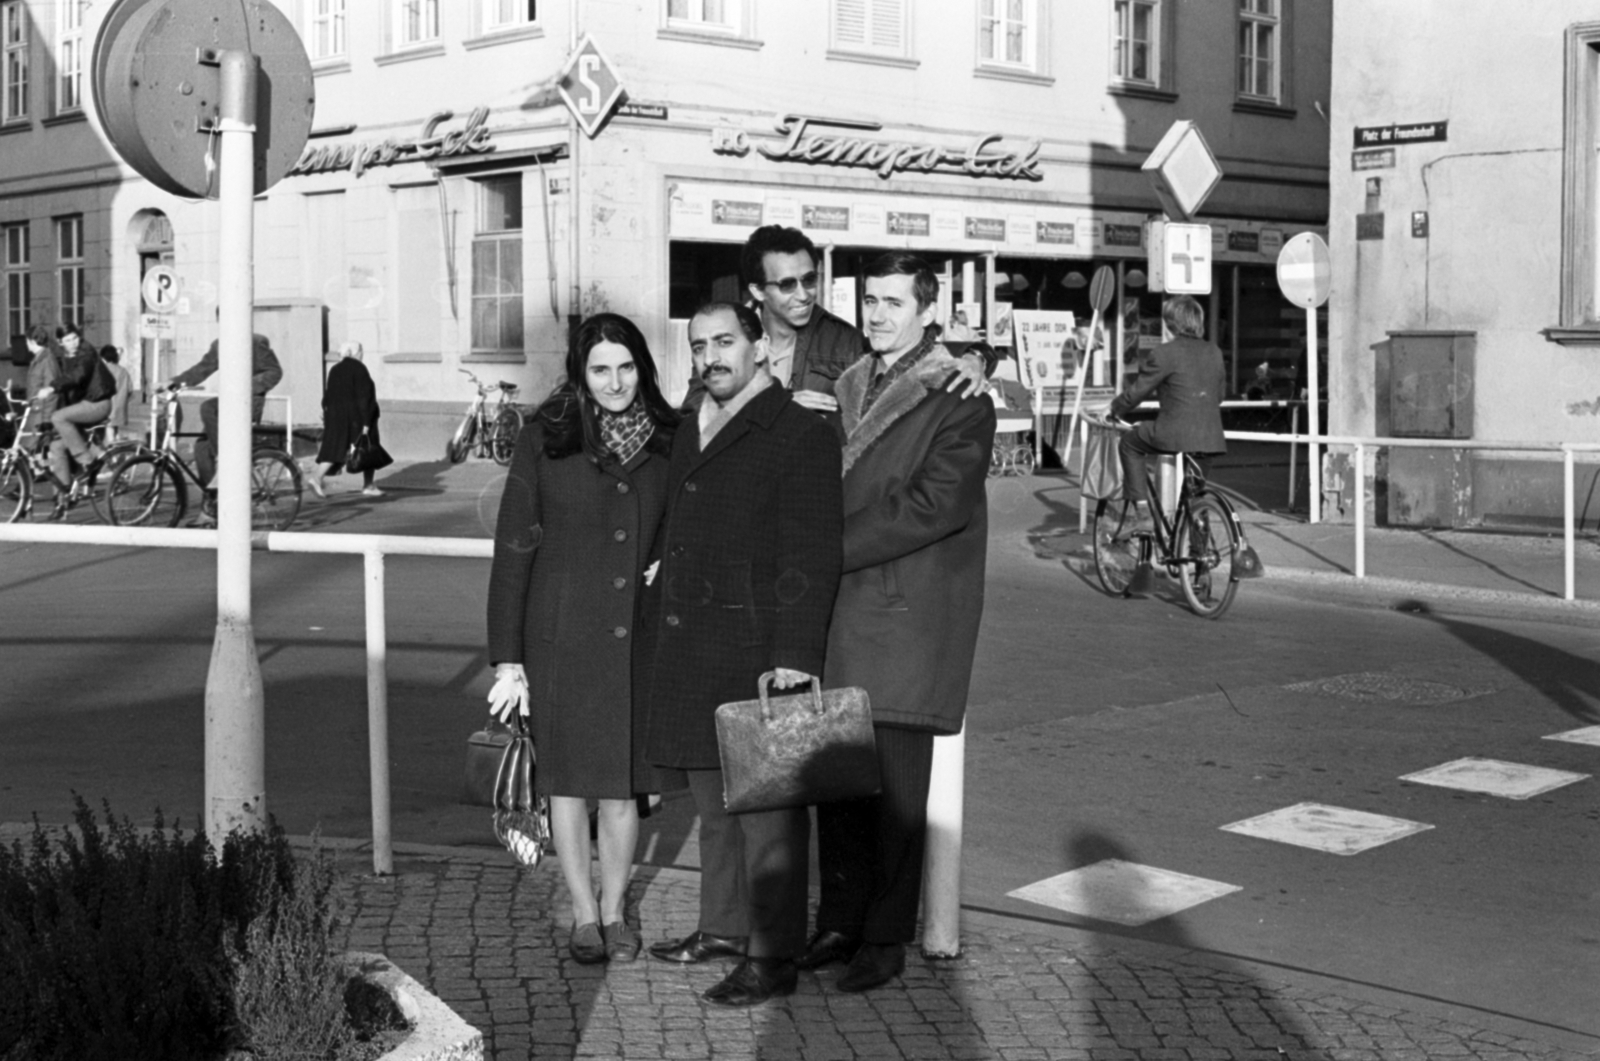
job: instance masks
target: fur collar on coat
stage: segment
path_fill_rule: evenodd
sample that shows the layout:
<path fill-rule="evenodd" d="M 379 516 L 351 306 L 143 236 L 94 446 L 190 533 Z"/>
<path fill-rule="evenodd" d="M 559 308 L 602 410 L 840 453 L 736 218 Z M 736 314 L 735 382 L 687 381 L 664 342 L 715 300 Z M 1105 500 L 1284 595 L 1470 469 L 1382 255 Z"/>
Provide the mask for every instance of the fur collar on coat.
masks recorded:
<path fill-rule="evenodd" d="M 860 359 L 840 376 L 835 388 L 835 394 L 839 401 L 846 438 L 843 454 L 843 470 L 846 474 L 861 455 L 897 421 L 915 408 L 931 393 L 940 391 L 959 363 L 944 346 L 935 344 L 913 369 L 893 381 L 863 417 L 860 410 L 872 381 L 873 356 Z"/>

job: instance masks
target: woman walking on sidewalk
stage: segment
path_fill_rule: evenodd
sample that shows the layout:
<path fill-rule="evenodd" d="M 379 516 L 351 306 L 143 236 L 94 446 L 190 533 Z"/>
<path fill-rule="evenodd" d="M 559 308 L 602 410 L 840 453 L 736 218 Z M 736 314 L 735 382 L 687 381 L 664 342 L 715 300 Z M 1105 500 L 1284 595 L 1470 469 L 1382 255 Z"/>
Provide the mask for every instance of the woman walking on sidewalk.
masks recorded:
<path fill-rule="evenodd" d="M 329 370 L 323 398 L 324 430 L 318 454 L 316 471 L 306 482 L 319 497 L 326 497 L 325 477 L 342 469 L 350 454 L 351 447 L 363 436 L 380 453 L 378 425 L 379 413 L 373 379 L 363 363 L 363 346 L 357 342 L 345 342 L 340 346 L 341 360 Z M 392 457 L 362 468 L 363 494 L 367 496 L 382 496 L 383 491 L 372 483 L 375 472 L 392 461 Z"/>
<path fill-rule="evenodd" d="M 669 451 L 677 417 L 660 393 L 655 364 L 639 329 L 625 317 L 607 313 L 585 319 L 573 335 L 565 382 L 551 394 L 519 436 L 501 502 L 488 597 L 488 652 L 496 670 L 490 711 L 506 722 L 514 710 L 529 716 L 538 758 L 536 788 L 550 799 L 553 838 L 571 898 L 573 925 L 568 951 L 578 962 L 632 961 L 640 948 L 638 926 L 626 922 L 625 901 L 638 838 L 637 793 L 654 790 L 653 773 L 642 758 L 642 728 L 634 723 L 631 664 L 636 594 L 665 505 Z M 600 892 L 597 900 L 591 879 L 588 800 L 598 799 Z"/>

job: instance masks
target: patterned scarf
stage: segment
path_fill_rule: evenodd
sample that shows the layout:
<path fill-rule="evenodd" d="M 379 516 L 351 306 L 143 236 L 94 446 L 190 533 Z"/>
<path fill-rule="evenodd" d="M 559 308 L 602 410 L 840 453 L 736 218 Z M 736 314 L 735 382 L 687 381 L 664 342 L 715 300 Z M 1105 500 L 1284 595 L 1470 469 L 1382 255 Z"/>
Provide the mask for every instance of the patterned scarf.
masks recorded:
<path fill-rule="evenodd" d="M 654 432 L 655 425 L 641 401 L 636 400 L 622 413 L 613 413 L 603 409 L 598 410 L 600 418 L 599 423 L 602 440 L 621 465 L 626 465 L 646 443 Z"/>

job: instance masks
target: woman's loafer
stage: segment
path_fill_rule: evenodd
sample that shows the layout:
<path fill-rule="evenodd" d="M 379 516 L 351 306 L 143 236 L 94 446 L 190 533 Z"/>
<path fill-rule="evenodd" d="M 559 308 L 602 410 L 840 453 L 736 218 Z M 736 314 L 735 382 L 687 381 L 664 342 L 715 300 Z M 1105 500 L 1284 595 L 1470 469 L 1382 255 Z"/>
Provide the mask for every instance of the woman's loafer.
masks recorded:
<path fill-rule="evenodd" d="M 607 961 L 607 949 L 598 923 L 590 922 L 574 927 L 569 940 L 568 949 L 572 958 L 580 964 L 599 964 Z"/>
<path fill-rule="evenodd" d="M 601 925 L 601 933 L 607 958 L 612 961 L 621 962 L 631 962 L 637 959 L 641 948 L 641 940 L 638 931 L 624 921 Z"/>

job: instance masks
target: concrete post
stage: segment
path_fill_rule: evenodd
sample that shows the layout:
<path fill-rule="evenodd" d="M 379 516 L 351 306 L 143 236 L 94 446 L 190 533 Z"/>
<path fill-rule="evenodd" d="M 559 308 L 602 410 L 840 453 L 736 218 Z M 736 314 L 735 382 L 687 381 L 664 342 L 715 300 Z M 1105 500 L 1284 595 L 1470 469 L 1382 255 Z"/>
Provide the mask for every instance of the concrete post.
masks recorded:
<path fill-rule="evenodd" d="M 256 59 L 248 52 L 228 51 L 221 53 L 220 170 L 219 398 L 216 485 L 218 492 L 217 621 L 205 696 L 205 807 L 207 835 L 217 847 L 232 829 L 260 829 L 265 823 L 264 762 L 264 694 L 251 620 L 251 392 L 252 366 L 254 149 L 256 104 Z"/>
<path fill-rule="evenodd" d="M 1308 432 L 1313 440 L 1308 446 L 1308 474 L 1309 478 L 1308 521 L 1313 524 L 1320 522 L 1322 501 L 1321 462 L 1321 448 L 1315 440 L 1321 433 L 1320 420 L 1318 373 L 1319 359 L 1317 329 L 1317 309 L 1309 306 L 1306 310 L 1307 338 L 1307 386 Z"/>
<path fill-rule="evenodd" d="M 381 550 L 371 549 L 365 553 L 364 565 L 369 733 L 369 769 L 370 773 L 373 861 L 374 872 L 381 875 L 393 873 L 386 662 L 385 558 Z"/>
<path fill-rule="evenodd" d="M 964 755 L 965 737 L 964 728 L 957 734 L 935 736 L 927 812 L 927 835 L 923 880 L 923 931 L 921 945 L 925 953 L 941 957 L 954 957 L 960 953 L 960 906 L 962 838 L 964 803 Z"/>

